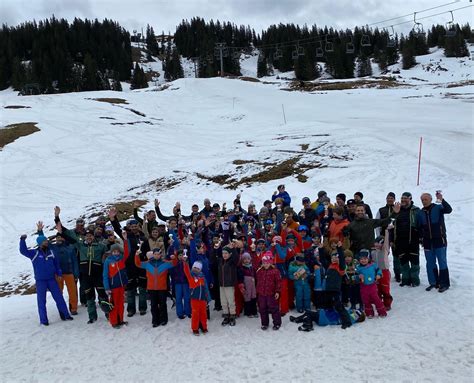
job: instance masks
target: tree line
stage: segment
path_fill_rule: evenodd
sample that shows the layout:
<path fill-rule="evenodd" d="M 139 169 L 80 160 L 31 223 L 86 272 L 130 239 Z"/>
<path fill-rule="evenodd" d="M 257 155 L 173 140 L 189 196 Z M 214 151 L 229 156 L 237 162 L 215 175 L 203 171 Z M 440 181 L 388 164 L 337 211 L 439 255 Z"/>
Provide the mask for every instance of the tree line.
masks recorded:
<path fill-rule="evenodd" d="M 220 57 L 215 44 L 223 42 L 223 70 L 225 75 L 240 75 L 240 56 L 258 50 L 257 76 L 261 77 L 270 74 L 276 69 L 281 72 L 294 71 L 298 80 L 314 80 L 320 76 L 323 62 L 328 73 L 337 79 L 368 76 L 372 74 L 371 60 L 379 65 L 381 71 L 397 62 L 402 54 L 402 67 L 407 70 L 416 64 L 415 56 L 429 53 L 429 47 L 442 46 L 447 57 L 460 57 L 470 55 L 465 41 L 473 41 L 470 25 L 452 25 L 449 31 L 442 25 L 434 25 L 424 35 L 411 32 L 407 36 L 394 34 L 387 30 L 360 28 L 341 30 L 323 27 L 289 24 L 272 25 L 258 35 L 248 26 L 210 20 L 194 17 L 190 21 L 184 20 L 177 26 L 173 40 L 169 39 L 158 44 L 154 29 L 148 25 L 143 39 L 148 59 L 155 57 L 162 59 L 165 80 L 172 81 L 183 76 L 181 57 L 195 60 L 199 77 L 212 77 L 220 74 Z M 132 63 L 131 35 L 116 22 L 106 19 L 102 21 L 75 19 L 70 25 L 66 20 L 53 18 L 44 21 L 24 23 L 15 27 L 3 26 L 0 32 L 0 50 L 5 53 L 0 56 L 0 90 L 11 86 L 17 90 L 28 88 L 40 93 L 46 93 L 111 89 L 121 90 L 120 81 L 130 81 L 132 89 L 147 87 L 149 79 L 138 63 Z"/>

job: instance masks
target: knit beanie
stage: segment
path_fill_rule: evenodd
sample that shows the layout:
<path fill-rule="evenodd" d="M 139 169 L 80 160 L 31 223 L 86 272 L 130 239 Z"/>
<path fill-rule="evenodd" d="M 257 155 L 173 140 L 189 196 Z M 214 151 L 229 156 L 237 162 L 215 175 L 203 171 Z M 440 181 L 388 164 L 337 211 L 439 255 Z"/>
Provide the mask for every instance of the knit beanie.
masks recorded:
<path fill-rule="evenodd" d="M 192 266 L 192 268 L 196 268 L 197 269 L 202 270 L 202 263 L 198 261 L 195 261 Z"/>
<path fill-rule="evenodd" d="M 118 250 L 121 253 L 123 253 L 123 251 L 122 247 L 118 244 L 113 244 L 110 248 L 110 250 L 111 254 L 114 250 Z"/>
<path fill-rule="evenodd" d="M 48 240 L 48 238 L 43 235 L 39 235 L 36 240 L 38 246 L 42 246 L 41 245 L 43 242 Z"/>

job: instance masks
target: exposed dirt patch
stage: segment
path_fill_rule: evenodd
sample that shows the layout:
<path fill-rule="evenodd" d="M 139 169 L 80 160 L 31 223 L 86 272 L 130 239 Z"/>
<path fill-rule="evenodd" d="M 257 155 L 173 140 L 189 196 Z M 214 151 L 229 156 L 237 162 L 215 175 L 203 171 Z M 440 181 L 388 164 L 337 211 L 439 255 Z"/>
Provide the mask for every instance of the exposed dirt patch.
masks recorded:
<path fill-rule="evenodd" d="M 8 105 L 3 108 L 8 109 L 16 109 L 31 108 L 30 106 L 14 105 Z"/>
<path fill-rule="evenodd" d="M 298 181 L 302 183 L 303 183 L 307 182 L 308 178 L 306 175 L 302 174 L 301 174 L 297 176 Z"/>
<path fill-rule="evenodd" d="M 309 148 L 309 144 L 302 144 L 300 145 L 302 150 L 305 151 Z"/>
<path fill-rule="evenodd" d="M 111 125 L 129 125 L 144 124 L 155 125 L 150 121 L 135 121 L 133 122 L 122 123 L 118 122 L 112 122 Z"/>
<path fill-rule="evenodd" d="M 25 122 L 23 123 L 19 123 L 7 125 L 4 129 L 0 129 L 0 149 L 9 144 L 13 142 L 20 137 L 27 136 L 35 132 L 40 131 L 40 129 L 36 127 L 37 122 Z"/>
<path fill-rule="evenodd" d="M 256 78 L 252 77 L 244 76 L 238 78 L 243 81 L 254 82 L 260 82 L 260 80 Z"/>
<path fill-rule="evenodd" d="M 136 195 L 137 197 L 144 194 L 150 193 L 154 193 L 163 191 L 167 191 L 173 188 L 181 183 L 184 179 L 184 177 L 167 179 L 163 177 L 156 179 L 148 182 L 148 183 L 140 185 L 127 189 L 127 192 L 136 191 Z"/>
<path fill-rule="evenodd" d="M 293 91 L 306 91 L 310 92 L 317 91 L 344 90 L 362 88 L 372 88 L 383 89 L 399 87 L 403 86 L 404 87 L 408 86 L 407 84 L 403 84 L 396 81 L 395 79 L 391 78 L 387 79 L 383 78 L 378 80 L 364 80 L 348 81 L 321 83 L 304 83 L 303 85 L 299 82 L 293 82 L 289 84 L 289 88 L 282 88 L 282 90 Z"/>
<path fill-rule="evenodd" d="M 315 137 L 326 137 L 331 135 L 329 134 L 314 134 L 310 135 L 284 135 L 271 139 L 274 140 L 294 140 L 306 138 Z"/>
<path fill-rule="evenodd" d="M 36 293 L 36 288 L 35 284 L 31 282 L 31 279 L 29 275 L 21 274 L 19 277 L 20 281 L 14 284 L 10 282 L 5 282 L 0 285 L 0 297 L 4 297 L 12 295 L 30 295 Z"/>
<path fill-rule="evenodd" d="M 474 85 L 474 80 L 464 80 L 466 81 L 462 81 L 454 83 L 450 83 L 445 87 L 448 88 L 461 87 L 469 85 Z"/>
<path fill-rule="evenodd" d="M 129 108 L 124 108 L 128 110 L 129 110 L 134 113 L 140 116 L 145 117 L 147 116 L 143 113 L 133 109 Z"/>
<path fill-rule="evenodd" d="M 93 100 L 97 101 L 102 102 L 113 104 L 128 104 L 127 100 L 119 98 L 89 98 L 89 100 Z"/>
<path fill-rule="evenodd" d="M 115 120 L 115 118 L 111 117 L 98 117 L 101 119 Z"/>
<path fill-rule="evenodd" d="M 225 174 L 224 175 L 208 176 L 200 173 L 196 173 L 196 176 L 201 179 L 219 184 L 220 185 L 225 185 L 229 183 L 230 182 L 234 182 L 235 180 L 231 178 L 231 175 Z"/>

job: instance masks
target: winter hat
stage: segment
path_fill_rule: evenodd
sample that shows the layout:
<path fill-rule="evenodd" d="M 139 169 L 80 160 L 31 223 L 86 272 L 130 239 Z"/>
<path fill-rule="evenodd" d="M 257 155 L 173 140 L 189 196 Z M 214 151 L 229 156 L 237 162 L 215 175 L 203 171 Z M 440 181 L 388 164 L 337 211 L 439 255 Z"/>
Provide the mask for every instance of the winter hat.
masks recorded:
<path fill-rule="evenodd" d="M 349 205 L 355 205 L 356 203 L 357 202 L 353 199 L 349 199 L 346 204 Z"/>
<path fill-rule="evenodd" d="M 130 219 L 127 223 L 129 225 L 138 224 L 138 221 L 134 219 Z"/>
<path fill-rule="evenodd" d="M 94 235 L 94 231 L 90 229 L 89 229 L 85 231 L 85 235 L 89 234 Z"/>
<path fill-rule="evenodd" d="M 154 248 L 152 251 L 152 253 L 159 252 L 163 251 L 159 248 Z"/>
<path fill-rule="evenodd" d="M 345 203 L 346 199 L 346 195 L 344 193 L 340 193 L 336 195 L 336 198 L 339 198 L 342 199 Z"/>
<path fill-rule="evenodd" d="M 404 192 L 402 195 L 402 197 L 406 197 L 411 198 L 412 196 L 413 195 L 409 192 Z"/>
<path fill-rule="evenodd" d="M 355 193 L 354 194 L 355 197 L 356 195 L 360 197 L 362 201 L 363 199 L 363 193 L 359 191 Z"/>
<path fill-rule="evenodd" d="M 273 258 L 273 254 L 269 251 L 266 251 L 268 252 L 265 252 L 263 257 L 262 258 L 262 263 L 272 263 Z"/>
<path fill-rule="evenodd" d="M 353 253 L 352 251 L 347 249 L 348 250 L 344 250 L 344 257 L 348 257 L 353 258 Z"/>
<path fill-rule="evenodd" d="M 118 244 L 113 244 L 110 248 L 110 250 L 111 254 L 114 250 L 118 250 L 121 253 L 123 253 L 123 251 L 122 247 Z"/>
<path fill-rule="evenodd" d="M 363 249 L 359 251 L 358 256 L 359 260 L 361 258 L 369 258 L 370 256 L 369 250 L 365 249 Z"/>
<path fill-rule="evenodd" d="M 202 266 L 203 267 L 201 262 L 197 261 L 195 261 L 192 266 L 192 268 L 196 268 L 197 269 L 202 270 Z"/>
<path fill-rule="evenodd" d="M 265 221 L 265 225 L 272 225 L 273 224 L 273 220 L 272 219 L 268 219 Z"/>
<path fill-rule="evenodd" d="M 269 209 L 267 207 L 263 206 L 260 210 L 259 214 L 261 215 L 265 215 L 269 214 Z"/>
<path fill-rule="evenodd" d="M 41 245 L 44 241 L 48 241 L 48 238 L 43 235 L 39 235 L 36 240 L 38 246 L 42 246 Z"/>
<path fill-rule="evenodd" d="M 242 260 L 247 259 L 251 259 L 251 255 L 247 252 L 244 252 L 242 255 Z"/>
<path fill-rule="evenodd" d="M 146 254 L 147 259 L 151 259 L 153 257 L 153 253 L 152 251 L 148 251 Z"/>
<path fill-rule="evenodd" d="M 323 190 L 322 190 L 318 192 L 318 198 L 320 198 L 326 195 L 328 195 L 326 194 L 328 193 Z"/>
<path fill-rule="evenodd" d="M 395 193 L 391 192 L 388 193 L 386 198 L 391 197 L 395 199 L 396 198 Z"/>
<path fill-rule="evenodd" d="M 79 218 L 76 220 L 76 224 L 84 224 L 85 223 L 84 219 L 80 218 Z"/>
<path fill-rule="evenodd" d="M 232 249 L 230 247 L 226 246 L 224 248 L 223 246 L 222 252 L 226 252 L 230 254 L 232 253 Z"/>
<path fill-rule="evenodd" d="M 291 234 L 288 234 L 286 239 L 288 240 L 291 239 L 296 240 L 296 239 L 295 235 Z"/>
<path fill-rule="evenodd" d="M 309 203 L 310 201 L 311 200 L 307 197 L 305 197 L 302 199 L 302 203 Z"/>
<path fill-rule="evenodd" d="M 303 254 L 297 254 L 295 258 L 296 261 L 303 262 L 305 261 L 305 258 Z"/>
<path fill-rule="evenodd" d="M 257 240 L 256 242 L 257 246 L 260 242 L 261 243 L 265 244 L 265 240 L 262 238 L 261 238 Z"/>

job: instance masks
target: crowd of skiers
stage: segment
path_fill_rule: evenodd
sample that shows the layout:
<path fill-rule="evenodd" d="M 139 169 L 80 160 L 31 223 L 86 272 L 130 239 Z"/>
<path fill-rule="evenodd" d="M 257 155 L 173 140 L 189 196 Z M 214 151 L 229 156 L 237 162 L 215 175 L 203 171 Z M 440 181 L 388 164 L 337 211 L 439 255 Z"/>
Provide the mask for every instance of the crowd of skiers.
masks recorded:
<path fill-rule="evenodd" d="M 28 249 L 23 234 L 20 240 L 20 252 L 32 261 L 36 283 L 38 311 L 41 325 L 49 325 L 46 309 L 46 291 L 50 291 L 63 320 L 72 320 L 77 313 L 79 303 L 87 307 L 89 324 L 98 320 L 96 298 L 114 329 L 128 323 L 124 319 L 124 304 L 129 318 L 138 313 L 144 316 L 150 306 L 152 327 L 167 325 L 168 319 L 167 300 L 172 300 L 178 319 L 191 318 L 191 328 L 195 335 L 208 332 L 209 302 L 214 301 L 213 310 L 222 312 L 222 325 L 234 326 L 238 316 L 260 317 L 262 331 L 269 328 L 271 315 L 273 330 L 278 330 L 282 323 L 281 317 L 294 309 L 301 315 L 289 317 L 292 322 L 301 323 L 300 331 L 312 331 L 314 322 L 319 325 L 340 324 L 343 329 L 373 316 L 385 317 L 391 308 L 393 299 L 390 292 L 391 275 L 388 255 L 392 253 L 394 278 L 402 286 L 420 286 L 419 245 L 424 247 L 429 285 L 426 290 L 446 291 L 450 286 L 446 255 L 447 243 L 444 216 L 453 210 L 438 190 L 435 204 L 428 192 L 421 195 L 422 209 L 416 207 L 409 192 L 403 193 L 399 202 L 395 202 L 395 194 L 391 192 L 386 195 L 386 205 L 378 210 L 375 218 L 360 191 L 347 201 L 345 193 L 338 194 L 333 204 L 325 191 L 320 191 L 313 202 L 308 197 L 302 198 L 302 208 L 295 208 L 284 185 L 279 185 L 276 192 L 258 209 L 252 201 L 244 211 L 239 193 L 230 209 L 205 199 L 203 208 L 193 204 L 189 216 L 182 213 L 180 203 L 176 203 L 169 217 L 162 213 L 159 200 L 155 200 L 155 209 L 139 214 L 138 205 L 134 205 L 134 216 L 122 227 L 114 207 L 104 216 L 100 216 L 93 225 L 86 226 L 83 218 L 77 219 L 75 228 L 66 229 L 60 219 L 60 207 L 53 208 L 57 234 L 48 239 L 43 232 L 43 222 L 38 222 L 37 248 Z M 61 292 L 65 283 L 68 292 L 69 310 Z"/>

